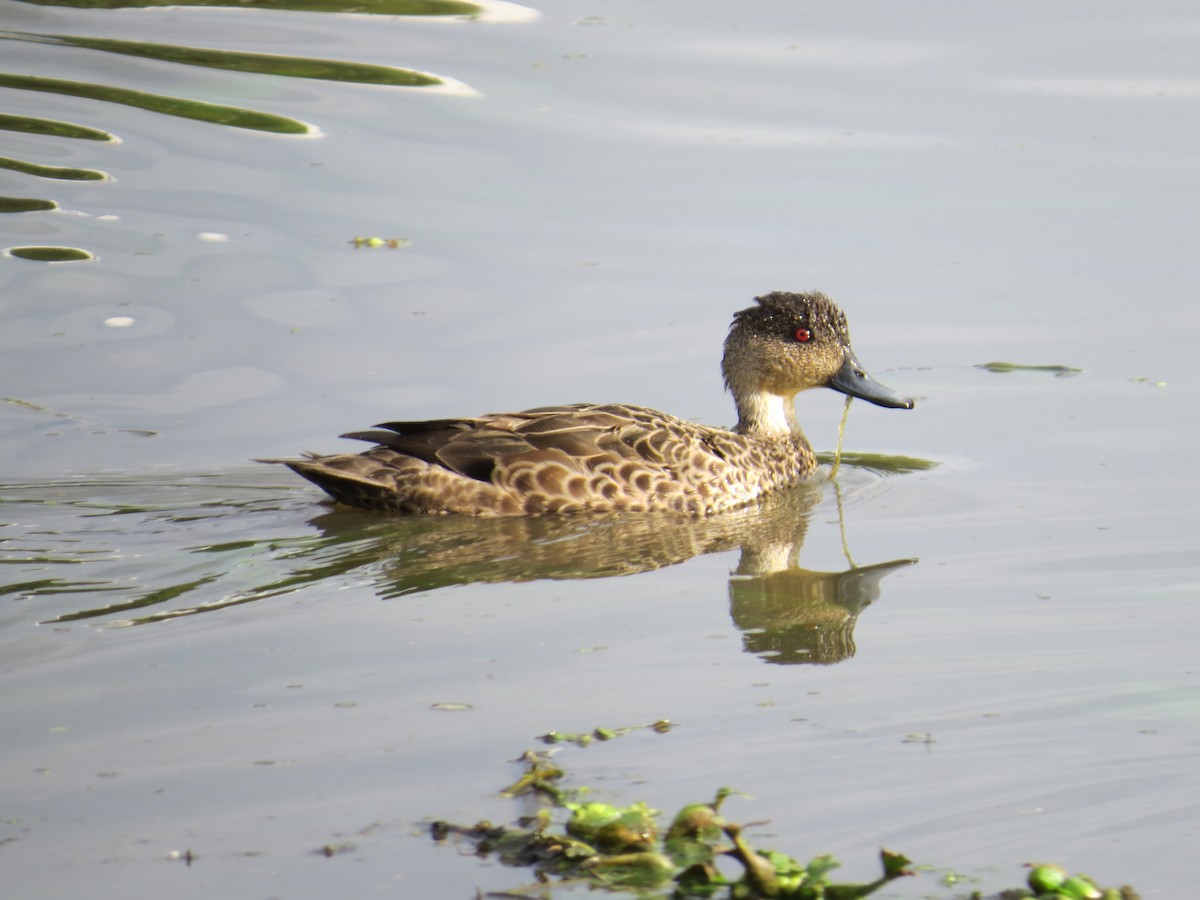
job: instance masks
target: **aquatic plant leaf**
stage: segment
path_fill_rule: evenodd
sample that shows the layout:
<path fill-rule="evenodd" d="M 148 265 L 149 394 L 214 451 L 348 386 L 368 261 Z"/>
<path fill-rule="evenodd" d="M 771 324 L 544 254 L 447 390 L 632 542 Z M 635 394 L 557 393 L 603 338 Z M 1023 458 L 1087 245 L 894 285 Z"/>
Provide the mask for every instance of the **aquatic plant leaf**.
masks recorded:
<path fill-rule="evenodd" d="M 25 409 L 38 412 L 53 414 L 53 411 L 43 405 L 39 404 L 19 398 L 9 397 L 0 397 L 3 402 Z"/>
<path fill-rule="evenodd" d="M 528 765 L 528 769 L 516 782 L 500 791 L 500 796 L 515 797 L 534 792 L 538 792 L 547 795 L 556 803 L 564 804 L 566 793 L 554 783 L 564 777 L 565 772 L 548 761 L 543 755 L 527 752 L 524 757 Z"/>
<path fill-rule="evenodd" d="M 236 107 L 220 105 L 99 84 L 8 73 L 0 73 L 0 86 L 21 90 L 38 91 L 114 103 L 168 115 L 238 128 L 281 134 L 308 134 L 312 129 L 302 122 L 282 116 Z"/>
<path fill-rule="evenodd" d="M 386 66 L 322 59 L 222 50 L 218 49 L 101 38 L 60 35 L 9 33 L 0 36 L 54 45 L 86 49 L 186 65 L 250 73 L 354 83 L 414 87 L 438 85 L 445 83 L 440 78 L 423 72 Z"/>
<path fill-rule="evenodd" d="M 1090 879 L 1080 875 L 1067 877 L 1056 889 L 1058 894 L 1070 900 L 1102 900 L 1103 893 Z"/>
<path fill-rule="evenodd" d="M 1060 866 L 1052 864 L 1036 864 L 1032 868 L 1027 880 L 1029 887 L 1036 893 L 1046 893 L 1057 889 L 1068 878 L 1068 873 Z"/>
<path fill-rule="evenodd" d="M 460 0 L 254 0 L 254 9 L 287 10 L 307 12 L 328 12 L 407 16 L 477 16 L 485 11 L 478 5 Z M 17 0 L 35 5 L 54 6 L 82 9 L 107 9 L 165 7 L 214 7 L 243 8 L 246 4 L 237 0 Z"/>
<path fill-rule="evenodd" d="M 707 866 L 715 861 L 716 853 L 711 843 L 695 837 L 686 836 L 682 837 L 668 838 L 664 844 L 664 849 L 678 867 L 683 870 L 698 866 Z M 711 879 L 705 878 L 706 883 Z"/>
<path fill-rule="evenodd" d="M 44 211 L 57 209 L 58 205 L 55 201 L 35 198 L 0 197 L 0 213 L 18 213 L 36 211 Z"/>
<path fill-rule="evenodd" d="M 667 841 L 686 838 L 696 839 L 711 842 L 718 840 L 721 835 L 721 827 L 726 823 L 720 816 L 715 805 L 710 803 L 693 803 L 682 808 L 673 821 L 667 833 Z"/>
<path fill-rule="evenodd" d="M 884 870 L 885 876 L 894 878 L 913 874 L 908 868 L 911 864 L 911 860 L 901 853 L 881 848 L 880 857 Z"/>
<path fill-rule="evenodd" d="M 566 826 L 568 834 L 597 847 L 607 853 L 623 853 L 629 851 L 649 849 L 655 837 L 657 829 L 655 818 L 656 812 L 640 801 L 622 809 L 600 802 L 574 803 L 569 802 L 562 804 L 573 813 Z"/>
<path fill-rule="evenodd" d="M 611 855 L 597 855 L 585 861 L 583 865 L 586 870 L 597 877 L 603 886 L 611 888 L 652 889 L 670 882 L 675 875 L 675 865 L 669 857 L 657 852 L 649 850 Z"/>
<path fill-rule="evenodd" d="M 98 170 L 40 165 L 6 157 L 0 157 L 0 168 L 6 169 L 37 177 L 60 180 L 79 181 L 87 181 L 108 180 L 107 174 Z"/>
<path fill-rule="evenodd" d="M 905 855 L 881 848 L 880 857 L 883 874 L 878 880 L 867 884 L 830 885 L 823 896 L 828 900 L 858 900 L 871 894 L 891 881 L 915 874 L 908 867 L 911 862 Z M 818 857 L 809 864 L 827 865 L 826 860 L 832 860 L 832 857 Z M 834 866 L 839 865 L 833 861 Z"/>
<path fill-rule="evenodd" d="M 78 248 L 46 246 L 25 246 L 8 248 L 4 251 L 8 255 L 27 260 L 43 262 L 69 262 L 94 260 L 95 256 L 87 251 Z"/>
<path fill-rule="evenodd" d="M 828 873 L 842 866 L 832 855 L 825 854 L 813 858 L 804 868 L 804 872 L 807 878 L 814 881 L 819 880 L 824 880 Z"/>
<path fill-rule="evenodd" d="M 0 130 L 98 141 L 110 141 L 114 139 L 110 133 L 97 129 L 65 122 L 26 116 L 0 113 Z"/>
<path fill-rule="evenodd" d="M 935 461 L 903 455 L 871 453 L 854 453 L 846 452 L 841 455 L 841 463 L 849 467 L 863 468 L 881 474 L 901 474 L 935 468 L 939 463 Z M 832 463 L 835 455 L 826 451 L 817 454 L 818 460 L 823 463 Z"/>
<path fill-rule="evenodd" d="M 1000 361 L 995 361 L 987 363 L 980 364 L 975 367 L 998 373 L 1009 373 L 1019 371 L 1032 371 L 1053 373 L 1057 377 L 1068 377 L 1082 372 L 1082 369 L 1061 365 L 1040 365 L 1022 364 Z"/>
<path fill-rule="evenodd" d="M 647 821 L 656 813 L 640 801 L 623 808 L 603 802 L 570 802 L 560 798 L 553 801 L 557 810 L 541 808 L 535 816 L 522 818 L 518 827 L 495 826 L 484 820 L 473 826 L 460 826 L 444 821 L 431 822 L 430 833 L 440 843 L 455 835 L 473 842 L 477 855 L 493 856 L 506 866 L 533 868 L 538 882 L 511 895 L 551 896 L 553 878 L 563 879 L 562 885 L 585 885 L 590 889 L 627 893 L 632 891 L 645 900 L 713 900 L 718 897 L 741 900 L 863 900 L 896 879 L 913 875 L 908 857 L 886 849 L 880 849 L 881 876 L 870 884 L 831 883 L 830 873 L 841 865 L 832 855 L 818 855 L 805 864 L 779 851 L 754 849 L 744 836 L 740 825 L 722 820 L 720 845 L 698 839 L 695 835 L 702 827 L 673 828 L 664 842 L 649 834 L 641 847 L 610 849 L 549 830 L 553 814 L 566 808 L 573 814 L 567 830 L 599 832 L 631 814 Z M 1065 879 L 1053 896 L 1078 900 L 1137 900 L 1138 894 L 1130 887 L 1100 889 L 1083 875 Z M 732 791 L 722 787 L 713 803 L 693 804 L 682 809 L 674 822 L 687 821 L 697 808 L 712 813 Z M 730 882 L 715 865 L 717 855 L 732 857 L 743 865 L 741 879 Z M 547 764 L 546 752 L 526 751 L 522 758 L 531 772 Z M 1030 897 L 1029 892 L 1022 889 L 997 896 Z"/>
<path fill-rule="evenodd" d="M 606 741 L 615 739 L 637 730 L 650 729 L 659 734 L 665 734 L 671 730 L 672 726 L 670 720 L 662 719 L 652 723 L 611 728 L 597 727 L 590 732 L 579 733 L 552 731 L 539 736 L 539 740 L 547 744 L 571 743 L 582 748 L 588 746 L 594 741 Z"/>

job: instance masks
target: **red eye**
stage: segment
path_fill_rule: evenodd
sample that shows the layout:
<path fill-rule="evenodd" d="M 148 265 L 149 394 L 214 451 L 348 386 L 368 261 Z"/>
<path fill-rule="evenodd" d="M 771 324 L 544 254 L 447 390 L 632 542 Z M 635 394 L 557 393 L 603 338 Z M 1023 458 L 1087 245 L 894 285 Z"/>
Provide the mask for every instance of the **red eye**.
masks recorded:
<path fill-rule="evenodd" d="M 794 334 L 795 340 L 798 342 L 808 342 L 811 338 L 811 333 L 809 329 L 801 327 L 797 329 Z"/>

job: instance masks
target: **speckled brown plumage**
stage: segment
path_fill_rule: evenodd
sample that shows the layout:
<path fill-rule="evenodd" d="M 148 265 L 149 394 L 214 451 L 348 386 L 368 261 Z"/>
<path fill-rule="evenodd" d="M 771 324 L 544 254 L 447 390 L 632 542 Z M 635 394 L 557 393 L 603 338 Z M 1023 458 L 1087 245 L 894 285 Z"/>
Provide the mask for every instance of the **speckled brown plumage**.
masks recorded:
<path fill-rule="evenodd" d="M 389 423 L 343 436 L 373 442 L 378 446 L 361 453 L 278 460 L 322 488 L 337 501 L 355 507 L 410 513 L 449 513 L 490 516 L 538 515 L 555 513 L 632 511 L 706 515 L 741 506 L 763 495 L 807 479 L 816 469 L 816 457 L 794 418 L 793 395 L 809 387 L 828 386 L 881 405 L 911 408 L 913 403 L 870 379 L 853 356 L 844 314 L 824 295 L 775 292 L 756 298 L 757 305 L 736 313 L 725 347 L 723 374 L 738 407 L 739 423 L 734 430 L 704 426 L 646 408 L 621 404 L 575 404 L 471 418 Z"/>

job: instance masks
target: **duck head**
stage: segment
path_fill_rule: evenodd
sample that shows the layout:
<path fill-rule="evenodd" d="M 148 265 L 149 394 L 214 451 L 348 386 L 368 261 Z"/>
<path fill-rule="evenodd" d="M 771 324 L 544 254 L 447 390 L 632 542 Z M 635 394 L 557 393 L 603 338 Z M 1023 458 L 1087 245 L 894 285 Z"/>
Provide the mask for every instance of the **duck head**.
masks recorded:
<path fill-rule="evenodd" d="M 796 394 L 809 388 L 828 387 L 883 407 L 911 409 L 915 402 L 876 381 L 865 370 L 852 349 L 845 315 L 830 298 L 820 292 L 804 293 L 774 292 L 755 298 L 758 305 L 736 312 L 725 346 L 723 369 L 726 385 L 733 395 L 739 412 L 738 433 L 772 435 L 799 433 L 793 402 Z"/>

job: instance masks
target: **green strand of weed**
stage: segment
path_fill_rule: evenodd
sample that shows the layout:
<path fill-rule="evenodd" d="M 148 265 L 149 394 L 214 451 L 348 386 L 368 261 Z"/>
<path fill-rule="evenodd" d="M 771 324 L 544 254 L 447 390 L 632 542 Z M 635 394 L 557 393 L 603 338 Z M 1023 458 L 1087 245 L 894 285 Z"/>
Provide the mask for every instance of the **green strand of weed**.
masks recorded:
<path fill-rule="evenodd" d="M 835 500 L 837 508 L 839 527 L 843 553 L 852 570 L 858 568 L 849 551 L 841 489 L 839 483 L 834 480 L 833 485 L 835 493 Z"/>
<path fill-rule="evenodd" d="M 844 407 L 843 415 L 839 424 L 837 445 L 833 462 L 829 475 L 830 480 L 835 478 L 839 469 L 842 453 L 846 422 L 847 422 L 849 410 L 853 399 L 850 395 L 846 395 Z"/>

